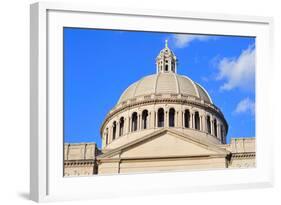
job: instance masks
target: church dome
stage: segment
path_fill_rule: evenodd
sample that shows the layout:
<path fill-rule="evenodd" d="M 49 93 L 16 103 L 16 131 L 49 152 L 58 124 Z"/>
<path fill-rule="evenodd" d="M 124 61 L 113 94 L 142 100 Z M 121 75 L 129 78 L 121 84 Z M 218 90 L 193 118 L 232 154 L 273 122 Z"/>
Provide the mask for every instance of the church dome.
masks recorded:
<path fill-rule="evenodd" d="M 119 99 L 118 104 L 126 101 L 132 99 L 137 98 L 143 96 L 151 95 L 168 94 L 173 94 L 187 96 L 192 96 L 204 101 L 205 102 L 212 104 L 212 100 L 206 90 L 200 85 L 189 78 L 185 76 L 176 74 L 172 72 L 159 72 L 159 73 L 152 75 L 147 76 L 134 83 L 127 88 L 123 93 Z"/>
<path fill-rule="evenodd" d="M 166 42 L 165 48 L 161 50 L 156 58 L 156 74 L 146 76 L 132 84 L 122 93 L 116 105 L 108 113 L 101 127 L 102 146 L 104 151 L 115 149 L 142 138 L 163 129 L 174 130 L 196 138 L 201 141 L 205 141 L 217 144 L 221 144 L 225 143 L 228 126 L 222 112 L 215 106 L 206 90 L 200 85 L 186 76 L 177 74 L 177 58 L 168 46 L 167 41 Z"/>

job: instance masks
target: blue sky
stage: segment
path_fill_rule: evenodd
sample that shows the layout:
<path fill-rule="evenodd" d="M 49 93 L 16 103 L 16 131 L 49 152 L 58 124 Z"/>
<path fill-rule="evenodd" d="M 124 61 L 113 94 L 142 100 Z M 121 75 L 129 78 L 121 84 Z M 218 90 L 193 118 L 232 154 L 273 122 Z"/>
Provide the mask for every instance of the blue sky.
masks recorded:
<path fill-rule="evenodd" d="M 144 32 L 120 31 L 87 29 L 69 28 L 64 28 L 64 142 L 95 142 L 101 147 L 100 127 L 107 113 L 117 102 L 123 91 L 131 84 L 146 75 L 155 74 L 155 59 L 159 52 L 165 45 L 165 39 L 168 39 L 169 47 L 173 50 L 179 61 L 177 74 L 186 75 L 201 85 L 207 90 L 216 106 L 222 110 L 229 125 L 227 141 L 232 137 L 255 137 L 255 38 L 251 37 L 222 36 Z"/>

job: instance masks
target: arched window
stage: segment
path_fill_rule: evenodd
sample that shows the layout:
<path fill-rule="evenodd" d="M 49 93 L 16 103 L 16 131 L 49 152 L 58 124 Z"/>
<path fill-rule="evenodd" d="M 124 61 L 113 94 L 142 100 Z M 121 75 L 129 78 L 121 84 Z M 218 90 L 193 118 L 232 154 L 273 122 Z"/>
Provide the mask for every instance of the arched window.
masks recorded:
<path fill-rule="evenodd" d="M 119 123 L 119 136 L 122 136 L 123 135 L 124 127 L 124 117 L 121 117 Z"/>
<path fill-rule="evenodd" d="M 145 109 L 142 113 L 142 127 L 143 129 L 147 129 L 148 125 L 147 127 L 148 121 L 147 122 L 148 115 L 148 111 L 146 110 Z"/>
<path fill-rule="evenodd" d="M 200 120 L 199 113 L 197 110 L 195 113 L 195 118 L 194 116 L 195 120 L 194 118 L 195 122 L 195 129 L 200 130 Z"/>
<path fill-rule="evenodd" d="M 162 108 L 161 107 L 158 111 L 157 115 L 158 119 L 157 125 L 159 126 L 157 127 L 164 127 L 164 109 Z"/>
<path fill-rule="evenodd" d="M 184 126 L 185 128 L 189 128 L 191 126 L 189 125 L 190 119 L 190 114 L 189 110 L 185 110 L 184 115 Z"/>
<path fill-rule="evenodd" d="M 217 138 L 217 120 L 215 118 L 214 123 L 214 134 Z"/>
<path fill-rule="evenodd" d="M 168 65 L 166 63 L 165 67 L 165 71 L 168 71 Z"/>
<path fill-rule="evenodd" d="M 137 126 L 138 120 L 137 114 L 135 111 L 132 115 L 132 127 L 131 128 L 132 132 L 137 130 Z"/>
<path fill-rule="evenodd" d="M 207 131 L 210 135 L 211 133 L 211 123 L 210 116 L 207 116 Z"/>
<path fill-rule="evenodd" d="M 169 127 L 175 127 L 175 109 L 174 108 L 170 108 L 169 113 Z"/>
<path fill-rule="evenodd" d="M 108 143 L 108 128 L 106 128 L 105 137 L 105 142 L 107 146 Z"/>
<path fill-rule="evenodd" d="M 113 124 L 113 132 L 112 139 L 114 140 L 116 137 L 116 121 L 114 121 Z"/>
<path fill-rule="evenodd" d="M 224 130 L 222 125 L 221 128 L 221 142 L 224 143 Z"/>

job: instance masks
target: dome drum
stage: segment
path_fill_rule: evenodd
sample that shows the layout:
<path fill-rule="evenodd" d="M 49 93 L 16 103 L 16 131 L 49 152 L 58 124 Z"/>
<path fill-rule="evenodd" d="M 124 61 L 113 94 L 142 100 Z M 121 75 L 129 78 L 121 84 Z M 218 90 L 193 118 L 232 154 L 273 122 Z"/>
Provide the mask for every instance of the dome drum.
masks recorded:
<path fill-rule="evenodd" d="M 105 123 L 107 119 L 119 112 L 125 109 L 126 109 L 140 105 L 160 103 L 161 102 L 186 104 L 203 107 L 210 110 L 212 112 L 217 112 L 223 119 L 223 114 L 220 109 L 213 104 L 207 102 L 199 98 L 194 96 L 190 96 L 182 94 L 152 94 L 150 95 L 141 96 L 134 98 L 133 98 L 118 104 L 111 110 L 109 111 L 103 124 Z"/>
<path fill-rule="evenodd" d="M 136 106 L 132 106 L 115 113 L 106 119 L 101 130 L 101 134 L 103 141 L 107 141 L 109 143 L 103 143 L 103 148 L 110 149 L 127 143 L 132 140 L 161 128 L 175 129 L 185 133 L 189 133 L 192 131 L 193 135 L 213 141 L 213 143 L 224 143 L 227 130 L 227 124 L 224 118 L 217 112 L 206 107 L 205 108 L 185 103 L 180 103 L 163 101 L 149 104 L 140 104 Z M 160 109 L 163 109 L 163 119 L 159 125 L 160 117 L 158 114 Z M 115 132 L 118 134 L 113 137 L 113 125 L 117 125 Z M 120 119 L 124 118 L 124 123 L 121 129 L 120 127 Z M 119 129 L 123 130 L 121 135 L 117 135 L 121 133 L 117 130 Z M 199 121 L 196 123 L 196 114 L 197 114 Z M 174 110 L 173 115 L 170 115 L 172 109 Z M 209 115 L 210 121 L 206 122 Z M 144 118 L 144 112 L 146 112 L 146 118 Z M 207 130 L 209 126 L 210 130 Z"/>

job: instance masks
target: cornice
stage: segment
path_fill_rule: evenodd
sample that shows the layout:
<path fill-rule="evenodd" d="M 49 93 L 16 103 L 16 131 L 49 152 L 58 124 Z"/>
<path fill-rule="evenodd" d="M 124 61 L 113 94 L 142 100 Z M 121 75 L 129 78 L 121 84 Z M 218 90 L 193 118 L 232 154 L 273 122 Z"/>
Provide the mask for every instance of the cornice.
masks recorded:
<path fill-rule="evenodd" d="M 96 164 L 96 160 L 65 160 L 64 162 L 64 166 L 69 166 L 67 167 L 72 166 L 92 166 Z"/>
<path fill-rule="evenodd" d="M 231 159 L 233 160 L 234 159 L 241 159 L 250 158 L 254 158 L 256 157 L 256 153 L 254 152 L 243 152 L 241 153 L 232 153 Z"/>

